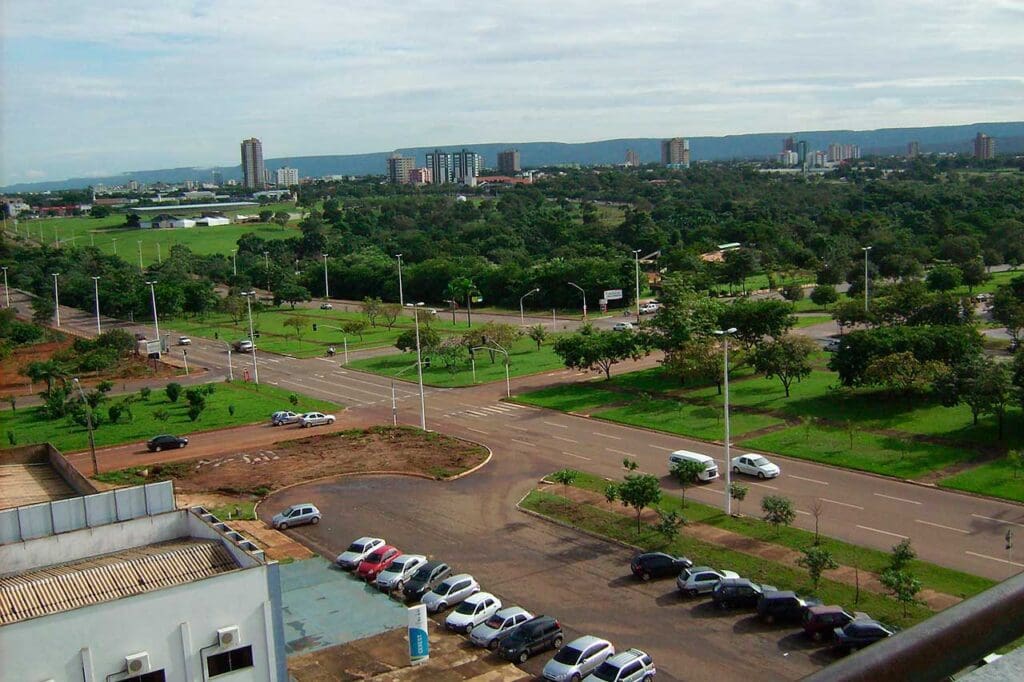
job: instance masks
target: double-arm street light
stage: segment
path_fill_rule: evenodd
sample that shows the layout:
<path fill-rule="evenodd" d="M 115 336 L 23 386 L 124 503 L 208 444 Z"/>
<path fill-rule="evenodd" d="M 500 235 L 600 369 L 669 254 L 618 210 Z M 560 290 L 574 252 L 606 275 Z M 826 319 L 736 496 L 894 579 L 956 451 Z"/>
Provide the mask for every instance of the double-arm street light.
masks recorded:
<path fill-rule="evenodd" d="M 583 313 L 583 320 L 586 321 L 587 317 L 587 310 L 586 295 L 584 289 L 575 283 L 573 282 L 568 282 L 569 285 L 575 288 L 581 292 L 583 300 L 582 315 Z"/>
<path fill-rule="evenodd" d="M 99 304 L 98 289 L 98 282 L 100 278 L 99 276 L 92 276 L 94 283 L 94 296 L 95 306 L 96 326 L 98 335 L 102 333 L 101 328 Z"/>
<path fill-rule="evenodd" d="M 540 288 L 535 288 L 523 295 L 520 300 L 521 325 L 525 325 L 524 306 L 524 299 L 529 296 L 540 291 Z"/>
<path fill-rule="evenodd" d="M 425 405 L 424 390 L 422 372 L 422 358 L 418 316 L 420 309 L 424 304 L 422 301 L 414 304 L 406 304 L 406 307 L 413 308 L 415 323 L 415 332 L 417 355 L 417 365 L 421 413 L 421 429 L 426 431 L 425 416 Z"/>
<path fill-rule="evenodd" d="M 396 256 L 398 268 L 398 280 L 400 300 L 400 305 L 404 306 L 404 292 L 402 278 L 402 254 L 398 253 Z"/>
<path fill-rule="evenodd" d="M 634 249 L 632 252 L 635 258 L 635 279 L 636 285 L 635 300 L 637 324 L 640 325 L 640 281 L 639 258 L 640 249 Z"/>
<path fill-rule="evenodd" d="M 153 318 L 156 336 L 156 340 L 161 343 L 160 349 L 163 353 L 163 346 L 160 335 L 157 310 L 155 296 L 155 288 L 156 280 L 152 281 L 146 281 L 146 284 L 149 285 L 151 293 L 151 301 Z"/>
<path fill-rule="evenodd" d="M 86 398 L 78 377 L 71 379 L 78 390 L 86 411 L 88 434 L 88 439 L 90 448 L 93 471 L 93 476 L 98 475 L 98 466 L 94 438 L 94 430 L 92 416 L 92 409 Z"/>
<path fill-rule="evenodd" d="M 724 463 L 725 475 L 725 510 L 727 515 L 731 516 L 731 468 L 730 445 L 729 398 L 729 387 L 728 378 L 729 374 L 728 353 L 730 336 L 736 333 L 737 328 L 731 328 L 724 330 L 715 330 L 714 334 L 723 337 L 724 360 L 724 437 L 725 459 Z"/>
<path fill-rule="evenodd" d="M 324 267 L 324 273 L 325 295 L 325 300 L 329 298 L 329 290 L 328 275 L 327 262 L 328 254 L 322 252 L 322 256 Z"/>
<path fill-rule="evenodd" d="M 864 254 L 864 301 L 865 311 L 867 312 L 869 308 L 869 295 L 868 291 L 869 287 L 868 276 L 868 259 L 869 251 L 874 247 L 870 246 L 862 247 Z"/>
<path fill-rule="evenodd" d="M 61 326 L 59 303 L 58 278 L 59 273 L 56 272 L 52 273 L 54 283 L 55 314 L 56 316 L 56 326 L 59 327 Z"/>
<path fill-rule="evenodd" d="M 255 339 L 253 326 L 251 306 L 251 298 L 256 295 L 255 290 L 244 292 L 241 294 L 246 297 L 250 333 L 249 338 L 252 345 L 252 353 L 254 380 L 257 385 L 259 384 L 258 370 Z"/>

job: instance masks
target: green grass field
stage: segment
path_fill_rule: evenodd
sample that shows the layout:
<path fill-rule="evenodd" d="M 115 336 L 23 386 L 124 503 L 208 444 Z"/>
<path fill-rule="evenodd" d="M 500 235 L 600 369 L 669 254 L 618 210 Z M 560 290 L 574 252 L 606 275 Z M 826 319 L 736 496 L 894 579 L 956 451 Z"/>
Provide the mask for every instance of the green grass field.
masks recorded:
<path fill-rule="evenodd" d="M 1024 502 L 1024 472 L 1017 470 L 1006 458 L 995 461 L 991 461 L 939 481 L 940 486 L 1017 501 Z"/>
<path fill-rule="evenodd" d="M 820 324 L 831 322 L 833 318 L 829 315 L 805 315 L 796 317 L 796 323 L 794 327 L 798 329 Z"/>
<path fill-rule="evenodd" d="M 236 426 L 268 420 L 273 411 L 282 410 L 335 412 L 342 409 L 340 405 L 301 396 L 298 405 L 292 406 L 289 400 L 290 392 L 265 384 L 257 385 L 238 382 L 213 384 L 214 394 L 206 396 L 206 408 L 195 423 L 189 420 L 188 402 L 183 393 L 174 404 L 169 401 L 163 389 L 153 390 L 148 401 L 139 400 L 131 405 L 132 419 L 114 424 L 105 421 L 94 431 L 96 447 L 102 447 L 148 439 L 160 433 L 186 434 L 190 432 Z M 52 420 L 43 418 L 38 408 L 23 408 L 14 413 L 4 410 L 1 428 L 4 435 L 4 447 L 11 446 L 6 434 L 13 431 L 18 445 L 48 442 L 66 453 L 88 448 L 88 430 L 67 418 Z M 106 418 L 107 407 L 124 396 L 112 396 L 97 409 Z M 166 421 L 160 421 L 153 414 L 164 409 L 170 415 Z M 234 415 L 230 413 L 229 406 L 234 406 Z"/>

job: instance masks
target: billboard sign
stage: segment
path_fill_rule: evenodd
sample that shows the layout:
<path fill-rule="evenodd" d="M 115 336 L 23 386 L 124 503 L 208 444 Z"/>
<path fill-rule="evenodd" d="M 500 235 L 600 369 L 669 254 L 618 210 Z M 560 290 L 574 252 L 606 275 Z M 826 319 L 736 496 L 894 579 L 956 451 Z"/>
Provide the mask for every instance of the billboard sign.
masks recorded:
<path fill-rule="evenodd" d="M 426 607 L 423 603 L 407 609 L 408 615 L 408 636 L 410 661 L 413 665 L 425 662 L 429 659 L 429 640 Z"/>
<path fill-rule="evenodd" d="M 146 341 L 147 356 L 152 356 L 154 355 L 159 356 L 163 351 L 162 342 L 158 340 L 154 341 Z"/>
<path fill-rule="evenodd" d="M 606 301 L 619 300 L 623 299 L 623 293 L 621 289 L 616 289 L 612 290 L 605 290 L 603 297 Z"/>

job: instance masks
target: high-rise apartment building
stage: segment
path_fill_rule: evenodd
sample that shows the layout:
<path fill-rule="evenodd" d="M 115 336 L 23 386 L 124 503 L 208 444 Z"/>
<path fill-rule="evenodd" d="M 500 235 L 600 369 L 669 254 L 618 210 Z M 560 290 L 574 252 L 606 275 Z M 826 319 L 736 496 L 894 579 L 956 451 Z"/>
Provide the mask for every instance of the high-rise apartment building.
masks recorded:
<path fill-rule="evenodd" d="M 262 189 L 265 185 L 265 171 L 261 141 L 256 138 L 245 139 L 241 144 L 241 156 L 243 176 L 243 186 L 249 189 Z"/>
<path fill-rule="evenodd" d="M 497 166 L 500 175 L 511 176 L 521 171 L 520 154 L 519 149 L 510 149 L 498 153 L 498 162 Z"/>
<path fill-rule="evenodd" d="M 833 162 L 840 162 L 852 159 L 858 159 L 862 155 L 858 145 L 850 144 L 843 144 L 833 143 L 828 146 L 827 155 L 828 161 Z"/>
<path fill-rule="evenodd" d="M 426 154 L 426 167 L 430 169 L 434 184 L 441 184 L 455 182 L 469 184 L 473 178 L 479 176 L 483 166 L 483 158 L 480 154 L 464 149 L 458 152 L 450 153 L 435 149 L 434 151 Z"/>
<path fill-rule="evenodd" d="M 408 171 L 408 183 L 414 185 L 418 185 L 431 184 L 433 178 L 431 168 L 413 168 Z"/>
<path fill-rule="evenodd" d="M 470 184 L 471 178 L 479 177 L 484 166 L 482 155 L 468 150 L 464 148 L 459 152 L 453 154 L 453 163 L 455 175 L 455 180 L 464 184 Z"/>
<path fill-rule="evenodd" d="M 909 158 L 917 158 L 920 154 L 920 143 L 917 141 L 912 141 L 907 144 L 907 149 L 906 156 Z"/>
<path fill-rule="evenodd" d="M 667 166 L 673 168 L 689 168 L 690 164 L 690 154 L 689 143 L 687 139 L 678 137 L 662 141 L 662 163 Z"/>
<path fill-rule="evenodd" d="M 641 164 L 640 156 L 635 150 L 627 149 L 625 156 L 625 167 L 639 167 Z"/>
<path fill-rule="evenodd" d="M 276 170 L 276 185 L 279 187 L 290 187 L 299 183 L 299 176 L 298 169 L 285 166 Z"/>
<path fill-rule="evenodd" d="M 995 139 L 983 133 L 979 132 L 976 136 L 974 142 L 974 157 L 980 160 L 995 159 Z"/>
<path fill-rule="evenodd" d="M 808 155 L 808 143 L 804 140 L 799 140 L 796 145 L 796 149 L 798 160 L 798 165 L 805 169 L 810 165 Z"/>
<path fill-rule="evenodd" d="M 393 184 L 409 184 L 410 181 L 409 176 L 410 172 L 415 166 L 415 157 L 406 157 L 396 152 L 387 159 L 387 171 L 389 182 Z"/>
<path fill-rule="evenodd" d="M 444 184 L 453 181 L 454 176 L 452 154 L 436 149 L 426 154 L 425 165 L 431 172 L 432 184 Z"/>
<path fill-rule="evenodd" d="M 783 140 L 782 152 L 797 152 L 797 143 L 794 137 L 790 136 Z"/>

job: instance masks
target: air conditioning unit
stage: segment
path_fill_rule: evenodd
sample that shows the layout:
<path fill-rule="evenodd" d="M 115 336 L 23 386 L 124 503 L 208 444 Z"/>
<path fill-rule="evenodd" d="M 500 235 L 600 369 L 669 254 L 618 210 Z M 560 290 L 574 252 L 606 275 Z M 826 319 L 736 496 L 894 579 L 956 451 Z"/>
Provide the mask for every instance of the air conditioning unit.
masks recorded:
<path fill-rule="evenodd" d="M 131 675 L 136 675 L 151 672 L 151 665 L 148 652 L 139 652 L 125 657 L 125 664 L 127 672 Z"/>
<path fill-rule="evenodd" d="M 239 630 L 238 626 L 231 626 L 227 627 L 217 629 L 218 643 L 220 647 L 236 646 L 239 641 Z"/>

